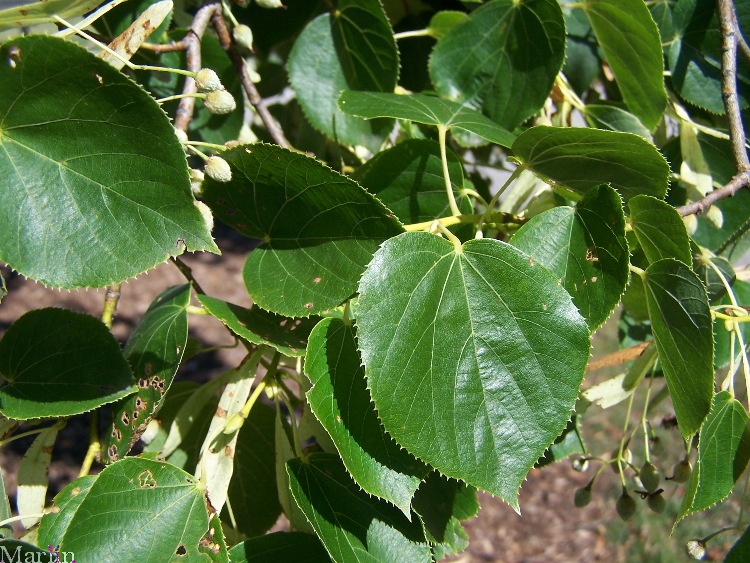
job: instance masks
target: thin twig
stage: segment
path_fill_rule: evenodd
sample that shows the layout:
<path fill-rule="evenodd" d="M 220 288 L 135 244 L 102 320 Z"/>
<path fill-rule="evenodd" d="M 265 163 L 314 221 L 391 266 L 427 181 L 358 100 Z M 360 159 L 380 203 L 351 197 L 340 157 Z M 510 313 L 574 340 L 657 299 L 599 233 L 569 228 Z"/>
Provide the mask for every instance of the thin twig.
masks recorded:
<path fill-rule="evenodd" d="M 731 140 L 738 172 L 750 171 L 750 162 L 745 146 L 745 137 L 737 93 L 737 47 L 739 31 L 736 18 L 733 0 L 718 0 L 718 6 L 719 16 L 722 33 L 722 92 L 725 109 L 728 120 Z"/>
<path fill-rule="evenodd" d="M 140 45 L 140 48 L 158 54 L 170 52 L 184 51 L 186 48 L 184 40 L 176 41 L 172 41 L 167 44 L 157 44 L 153 43 L 145 42 Z"/>
<path fill-rule="evenodd" d="M 245 60 L 235 47 L 221 10 L 216 10 L 213 15 L 213 24 L 223 49 L 227 52 L 239 76 L 248 99 L 259 115 L 266 129 L 276 144 L 285 148 L 291 148 L 290 144 L 286 138 L 279 124 L 269 111 L 250 77 Z"/>
<path fill-rule="evenodd" d="M 183 275 L 193 286 L 193 287 L 198 294 L 205 295 L 205 292 L 202 288 L 198 282 L 194 277 L 192 273 L 192 269 L 186 264 L 177 256 L 173 256 L 171 259 L 172 263 L 178 268 Z"/>
<path fill-rule="evenodd" d="M 201 39 L 214 13 L 221 11 L 220 2 L 212 2 L 201 7 L 196 13 L 190 28 L 182 41 L 185 49 L 187 70 L 191 72 L 198 72 L 201 67 Z M 195 98 L 189 96 L 197 92 L 195 80 L 187 76 L 182 93 L 188 96 L 181 99 L 175 115 L 174 127 L 186 132 L 193 116 L 195 105 Z"/>
<path fill-rule="evenodd" d="M 750 186 L 750 171 L 746 171 L 738 174 L 731 179 L 727 184 L 720 188 L 711 192 L 706 196 L 699 200 L 677 208 L 677 210 L 682 217 L 694 214 L 702 215 L 711 205 L 722 199 L 733 196 L 741 189 Z"/>

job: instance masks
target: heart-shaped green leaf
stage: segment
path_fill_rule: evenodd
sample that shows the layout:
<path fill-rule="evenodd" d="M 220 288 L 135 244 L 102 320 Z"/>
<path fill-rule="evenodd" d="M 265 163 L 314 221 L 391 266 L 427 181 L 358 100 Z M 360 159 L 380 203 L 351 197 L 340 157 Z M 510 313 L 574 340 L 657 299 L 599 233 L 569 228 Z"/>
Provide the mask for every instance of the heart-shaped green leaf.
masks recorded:
<path fill-rule="evenodd" d="M 68 288 L 88 286 L 100 287 L 137 275 L 185 249 L 218 251 L 191 194 L 186 158 L 166 115 L 151 97 L 121 73 L 76 44 L 52 37 L 39 35 L 13 39 L 0 46 L 0 59 L 11 62 L 0 66 L 0 197 L 3 201 L 0 212 L 0 258 L 20 272 L 47 285 Z"/>
<path fill-rule="evenodd" d="M 187 343 L 188 329 L 187 307 L 190 300 L 191 289 L 189 283 L 166 290 L 154 300 L 129 339 L 124 354 L 133 370 L 138 388 L 137 392 L 114 405 L 110 415 L 110 425 L 105 433 L 104 446 L 105 460 L 111 463 L 127 454 L 146 429 L 153 415 L 160 407 L 179 367 Z"/>
<path fill-rule="evenodd" d="M 222 153 L 232 170 L 232 180 L 224 184 L 207 178 L 203 188 L 205 200 L 219 218 L 246 236 L 264 240 L 250 255 L 242 272 L 248 292 L 259 307 L 285 316 L 306 317 L 336 306 L 355 293 L 358 280 L 379 244 L 403 230 L 390 211 L 352 180 L 335 172 L 312 158 L 271 145 L 258 144 L 238 147 Z"/>
<path fill-rule="evenodd" d="M 615 190 L 604 184 L 589 190 L 575 209 L 563 206 L 554 208 L 534 217 L 518 231 L 512 240 L 512 244 L 541 263 L 559 278 L 593 331 L 607 319 L 621 298 L 629 278 L 628 260 L 629 254 L 625 233 L 625 222 L 621 198 Z"/>
<path fill-rule="evenodd" d="M 471 13 L 467 21 L 453 27 L 434 49 L 429 64 L 431 78 L 437 92 L 447 98 L 479 108 L 494 121 L 509 129 L 513 129 L 540 109 L 548 97 L 555 79 L 563 64 L 565 53 L 565 28 L 561 8 L 556 0 L 497 0 L 485 4 Z"/>
<path fill-rule="evenodd" d="M 592 127 L 608 130 L 633 133 L 638 135 L 649 141 L 653 140 L 649 131 L 635 115 L 619 107 L 599 104 L 586 105 L 582 110 L 588 124 Z"/>
<path fill-rule="evenodd" d="M 207 295 L 197 295 L 198 299 L 208 312 L 223 323 L 238 336 L 256 345 L 268 345 L 286 356 L 297 357 L 304 355 L 307 342 L 310 332 L 320 319 L 318 317 L 301 319 L 294 319 L 274 314 L 263 310 L 258 307 L 244 308 Z"/>
<path fill-rule="evenodd" d="M 398 53 L 392 31 L 379 0 L 342 0 L 337 3 L 337 9 L 330 15 L 324 14 L 311 21 L 295 42 L 288 61 L 289 80 L 308 119 L 321 132 L 344 143 L 378 147 L 392 127 L 392 120 L 368 122 L 343 114 L 336 105 L 340 93 L 345 89 L 391 92 L 396 86 L 399 64 Z"/>
<path fill-rule="evenodd" d="M 91 316 L 61 309 L 48 308 L 31 311 L 22 316 L 8 329 L 0 343 L 0 374 L 5 380 L 5 385 L 0 388 L 0 412 L 9 418 L 22 419 L 68 416 L 83 413 L 126 396 L 135 390 L 132 372 L 121 352 L 118 342 L 100 321 Z"/>
<path fill-rule="evenodd" d="M 359 561 L 390 563 L 394 561 L 424 562 L 432 562 L 430 547 L 424 539 L 419 522 L 409 522 L 399 510 L 384 502 L 373 498 L 363 492 L 347 473 L 338 456 L 324 453 L 312 453 L 304 461 L 298 458 L 290 460 L 287 464 L 291 490 L 295 500 L 311 524 L 333 560 L 338 563 L 361 562 Z"/>
<path fill-rule="evenodd" d="M 688 234 L 684 223 L 678 212 L 674 208 L 663 201 L 649 196 L 636 196 L 629 201 L 630 216 L 633 229 L 640 245 L 650 262 L 655 262 L 664 258 L 673 258 L 682 262 L 688 266 L 692 266 L 692 256 Z"/>
<path fill-rule="evenodd" d="M 146 459 L 130 457 L 108 466 L 97 476 L 83 478 L 85 487 L 77 480 L 64 489 L 56 503 L 60 510 L 43 518 L 38 541 L 43 545 L 60 545 L 61 550 L 74 553 L 77 560 L 113 563 L 125 560 L 160 561 L 211 561 L 208 555 L 202 554 L 199 545 L 210 527 L 203 492 L 193 477 L 171 465 Z"/>
<path fill-rule="evenodd" d="M 695 273 L 683 263 L 673 259 L 663 259 L 649 265 L 643 277 L 650 319 L 654 338 L 681 432 L 686 439 L 699 429 L 710 408 L 714 382 L 713 359 L 714 348 L 711 315 L 705 288 Z"/>
<path fill-rule="evenodd" d="M 722 391 L 714 396 L 710 411 L 701 429 L 698 450 L 698 457 L 677 521 L 688 515 L 708 508 L 726 498 L 745 469 L 750 459 L 750 418 L 742 404 L 726 391 Z"/>
<path fill-rule="evenodd" d="M 368 392 L 355 338 L 354 327 L 341 320 L 329 318 L 320 322 L 312 332 L 304 367 L 314 387 L 306 394 L 313 412 L 330 435 L 348 471 L 357 483 L 368 493 L 387 500 L 395 505 L 410 519 L 411 498 L 430 469 L 400 448 L 383 430 Z"/>
<path fill-rule="evenodd" d="M 437 142 L 419 139 L 411 139 L 402 142 L 391 148 L 379 153 L 357 170 L 353 176 L 363 187 L 376 196 L 404 223 L 416 223 L 428 221 L 451 214 L 446 192 L 439 146 Z M 463 168 L 459 159 L 453 152 L 446 149 L 448 169 L 454 193 L 461 211 L 471 214 L 471 203 L 468 198 L 460 196 L 464 178 Z"/>
<path fill-rule="evenodd" d="M 357 315 L 358 339 L 372 396 L 383 425 L 399 444 L 443 473 L 496 494 L 517 509 L 517 491 L 527 472 L 565 427 L 575 402 L 589 353 L 589 329 L 555 275 L 512 246 L 491 239 L 472 240 L 459 247 L 440 237 L 423 232 L 402 234 L 383 243 L 362 277 Z"/>
<path fill-rule="evenodd" d="M 663 198 L 668 188 L 669 165 L 653 144 L 635 134 L 584 128 L 564 128 L 544 126 L 535 126 L 522 133 L 513 144 L 512 150 L 531 170 L 582 194 L 591 188 L 602 183 L 608 183 L 618 191 L 626 201 L 637 195 L 642 194 Z"/>
<path fill-rule="evenodd" d="M 443 126 L 447 128 L 474 134 L 486 140 L 505 147 L 510 147 L 514 139 L 514 135 L 479 112 L 456 102 L 422 94 L 399 95 L 390 93 L 345 91 L 340 95 L 339 106 L 343 112 L 368 119 L 383 117 L 391 117 L 436 126 Z"/>
<path fill-rule="evenodd" d="M 654 130 L 661 119 L 667 100 L 663 76 L 664 66 L 660 33 L 646 5 L 642 0 L 586 0 L 582 7 L 590 21 L 592 28 L 616 79 L 624 100 L 628 107 L 649 130 Z"/>

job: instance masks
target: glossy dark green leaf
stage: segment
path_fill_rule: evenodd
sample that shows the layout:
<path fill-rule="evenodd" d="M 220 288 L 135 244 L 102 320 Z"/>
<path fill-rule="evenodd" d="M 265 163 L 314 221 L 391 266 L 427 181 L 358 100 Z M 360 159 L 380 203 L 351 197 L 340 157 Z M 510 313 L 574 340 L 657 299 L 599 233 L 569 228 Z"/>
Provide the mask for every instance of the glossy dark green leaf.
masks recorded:
<path fill-rule="evenodd" d="M 138 389 L 135 393 L 114 405 L 110 414 L 110 423 L 104 438 L 104 460 L 111 463 L 127 454 L 146 429 L 153 415 L 160 407 L 179 367 L 187 343 L 188 329 L 187 307 L 190 301 L 191 290 L 189 283 L 166 290 L 154 300 L 130 337 L 124 353 L 135 375 Z"/>
<path fill-rule="evenodd" d="M 396 86 L 398 74 L 398 52 L 390 25 L 378 0 L 344 0 L 337 3 L 337 9 L 330 15 L 324 14 L 311 21 L 297 39 L 289 56 L 288 70 L 290 82 L 307 117 L 314 127 L 328 136 L 347 144 L 377 147 L 393 125 L 391 120 L 367 122 L 342 113 L 336 105 L 340 93 L 345 89 L 391 92 Z"/>
<path fill-rule="evenodd" d="M 513 144 L 512 150 L 530 169 L 556 183 L 560 183 L 577 192 L 583 194 L 589 189 L 602 183 L 608 183 L 618 191 L 626 201 L 639 194 L 663 198 L 667 191 L 669 175 L 669 165 L 654 145 L 634 134 L 583 128 L 563 128 L 544 126 L 535 126 L 522 133 Z"/>
<path fill-rule="evenodd" d="M 723 114 L 724 110 L 721 85 L 722 36 L 715 4 L 712 0 L 680 0 L 675 7 L 673 14 L 675 30 L 675 37 L 668 53 L 668 62 L 673 86 L 680 96 L 691 103 L 714 113 Z M 737 92 L 740 106 L 745 109 L 750 103 L 750 63 L 740 55 L 737 59 Z M 738 24 L 745 34 L 750 27 L 750 5 L 746 2 L 738 2 L 735 7 Z"/>
<path fill-rule="evenodd" d="M 358 92 L 346 90 L 340 96 L 339 105 L 345 113 L 369 119 L 381 117 L 392 117 L 435 126 L 443 126 L 476 135 L 488 141 L 507 147 L 513 143 L 514 138 L 512 134 L 477 111 L 455 102 L 437 97 L 420 94 L 401 95 L 389 93 L 367 92 Z"/>
<path fill-rule="evenodd" d="M 409 517 L 412 497 L 429 470 L 406 451 L 401 449 L 383 430 L 366 386 L 363 367 L 357 348 L 354 327 L 341 319 L 323 319 L 312 332 L 305 363 L 305 370 L 313 385 L 307 396 L 313 412 L 330 435 L 348 471 L 360 487 L 368 493 L 389 501 Z"/>
<path fill-rule="evenodd" d="M 724 560 L 725 563 L 742 563 L 750 559 L 750 526 L 748 526 L 740 537 L 735 543 L 727 554 Z"/>
<path fill-rule="evenodd" d="M 668 258 L 653 263 L 647 268 L 643 279 L 654 338 L 681 432 L 686 439 L 697 431 L 710 409 L 714 383 L 712 322 L 705 288 L 695 273 L 684 263 Z"/>
<path fill-rule="evenodd" d="M 234 459 L 234 470 L 228 491 L 228 499 L 237 530 L 248 537 L 260 536 L 272 527 L 281 513 L 281 507 L 278 499 L 275 466 L 275 450 L 274 443 L 275 409 L 258 401 L 253 407 L 239 432 Z"/>
<path fill-rule="evenodd" d="M 494 121 L 511 130 L 541 109 L 547 98 L 565 57 L 565 28 L 561 8 L 556 0 L 497 0 L 485 4 L 470 14 L 468 20 L 452 28 L 436 46 L 430 59 L 430 76 L 437 92 L 446 98 L 478 108 Z"/>
<path fill-rule="evenodd" d="M 305 317 L 336 306 L 355 293 L 358 280 L 379 244 L 403 230 L 390 211 L 352 180 L 335 172 L 312 158 L 271 145 L 255 144 L 231 149 L 222 154 L 232 169 L 232 180 L 226 184 L 206 178 L 203 186 L 204 198 L 218 217 L 244 235 L 264 240 L 262 244 L 252 251 L 246 263 L 243 275 L 249 294 L 259 307 L 288 317 Z"/>
<path fill-rule="evenodd" d="M 684 223 L 678 212 L 674 208 L 663 201 L 649 196 L 636 196 L 629 201 L 628 205 L 630 212 L 631 223 L 639 243 L 648 260 L 652 263 L 664 258 L 673 258 L 684 263 L 688 266 L 692 266 L 692 256 L 689 237 Z"/>
<path fill-rule="evenodd" d="M 413 502 L 414 510 L 419 516 L 424 528 L 426 536 L 433 546 L 437 560 L 463 551 L 469 545 L 469 538 L 461 523 L 476 516 L 480 508 L 477 498 L 476 489 L 461 482 L 446 478 L 433 471 L 422 484 L 416 494 Z"/>
<path fill-rule="evenodd" d="M 185 155 L 164 112 L 138 85 L 76 44 L 52 37 L 38 35 L 14 39 L 0 46 L 0 59 L 12 63 L 0 65 L 0 195 L 3 201 L 0 214 L 0 258 L 26 276 L 56 287 L 104 286 L 141 273 L 185 249 L 218 251 L 191 194 Z"/>
<path fill-rule="evenodd" d="M 750 459 L 750 418 L 742 404 L 726 391 L 722 391 L 714 396 L 709 414 L 701 428 L 698 450 L 698 457 L 677 521 L 690 514 L 709 508 L 727 497 L 744 471 Z"/>
<path fill-rule="evenodd" d="M 472 240 L 459 247 L 441 237 L 422 232 L 404 234 L 384 242 L 362 278 L 357 313 L 358 339 L 372 396 L 383 425 L 399 444 L 444 474 L 496 494 L 517 509 L 517 490 L 529 469 L 566 426 L 575 402 L 589 350 L 588 327 L 556 277 L 521 251 L 505 243 L 490 239 Z"/>
<path fill-rule="evenodd" d="M 602 185 L 589 190 L 575 209 L 563 206 L 554 208 L 534 217 L 520 229 L 512 239 L 512 244 L 541 263 L 559 278 L 593 331 L 607 319 L 621 299 L 629 278 L 628 262 L 629 258 L 628 246 L 625 237 L 625 221 L 620 194 L 608 186 Z"/>
<path fill-rule="evenodd" d="M 198 299 L 208 312 L 223 323 L 238 336 L 254 344 L 270 346 L 279 352 L 287 356 L 296 357 L 304 355 L 308 337 L 319 318 L 299 319 L 294 319 L 274 314 L 254 306 L 248 309 L 207 295 L 197 295 Z"/>
<path fill-rule="evenodd" d="M 410 139 L 378 154 L 357 170 L 353 176 L 363 187 L 376 196 L 404 223 L 419 223 L 451 215 L 444 180 L 439 146 L 437 142 L 419 139 Z M 448 149 L 447 154 L 448 168 L 453 190 L 461 210 L 466 213 L 471 213 L 471 202 L 465 197 L 460 197 L 464 179 L 463 168 L 458 157 Z"/>
<path fill-rule="evenodd" d="M 651 136 L 649 131 L 640 121 L 635 115 L 619 107 L 599 104 L 593 104 L 583 107 L 583 114 L 590 126 L 602 129 L 616 131 L 634 133 L 651 142 Z"/>
<path fill-rule="evenodd" d="M 336 563 L 363 562 L 376 562 L 391 563 L 395 561 L 424 562 L 428 563 L 432 561 L 431 553 L 418 522 L 409 522 L 399 510 L 383 501 L 372 498 L 360 489 L 347 473 L 338 456 L 324 453 L 313 453 L 304 460 L 297 458 L 290 460 L 287 465 L 292 494 L 332 558 Z"/>
<path fill-rule="evenodd" d="M 298 563 L 302 561 L 310 563 L 328 563 L 331 559 L 318 538 L 311 534 L 296 532 L 278 532 L 248 540 L 233 546 L 229 553 L 231 563 Z"/>
<path fill-rule="evenodd" d="M 199 552 L 199 545 L 209 526 L 204 494 L 199 485 L 190 475 L 166 463 L 130 457 L 108 466 L 99 475 L 85 479 L 86 490 L 76 480 L 62 492 L 56 504 L 61 510 L 44 517 L 39 534 L 39 542 L 43 545 L 60 545 L 62 550 L 75 553 L 77 560 L 113 563 L 125 560 L 132 561 L 211 561 L 210 557 Z"/>
<path fill-rule="evenodd" d="M 100 321 L 91 316 L 61 309 L 48 308 L 31 311 L 21 317 L 8 329 L 0 343 L 0 374 L 6 380 L 0 390 L 0 412 L 9 418 L 22 419 L 67 416 L 83 413 L 126 396 L 135 390 L 132 372 L 121 352 L 117 341 Z"/>
<path fill-rule="evenodd" d="M 631 112 L 636 115 L 649 130 L 654 130 L 660 121 L 667 102 L 667 95 L 663 79 L 664 66 L 661 39 L 658 29 L 645 3 L 641 0 L 586 0 L 582 7 L 589 19 L 599 44 L 615 77 L 624 100 Z"/>

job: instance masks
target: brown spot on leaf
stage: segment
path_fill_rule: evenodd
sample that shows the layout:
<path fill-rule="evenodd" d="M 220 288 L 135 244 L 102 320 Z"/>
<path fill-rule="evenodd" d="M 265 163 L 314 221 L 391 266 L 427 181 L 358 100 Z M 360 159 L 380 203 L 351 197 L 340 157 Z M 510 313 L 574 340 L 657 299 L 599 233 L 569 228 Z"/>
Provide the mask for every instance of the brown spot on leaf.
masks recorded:
<path fill-rule="evenodd" d="M 217 407 L 217 409 L 215 415 L 216 417 L 221 418 L 226 418 L 227 416 L 227 411 L 220 407 Z"/>
<path fill-rule="evenodd" d="M 117 461 L 118 457 L 117 447 L 114 444 L 109 447 L 107 451 L 108 457 L 111 462 L 113 462 Z"/>
<path fill-rule="evenodd" d="M 138 387 L 144 389 L 148 387 L 149 385 L 148 379 L 142 378 L 138 380 Z"/>
<path fill-rule="evenodd" d="M 535 264 L 535 263 L 532 257 L 529 257 L 529 265 L 533 267 Z"/>
<path fill-rule="evenodd" d="M 178 546 L 175 551 L 175 555 L 177 556 L 184 557 L 187 553 L 186 547 L 184 545 L 180 544 Z"/>
<path fill-rule="evenodd" d="M 157 484 L 152 472 L 149 470 L 145 470 L 138 475 L 138 482 L 140 488 L 156 488 Z"/>
<path fill-rule="evenodd" d="M 313 308 L 314 307 L 314 303 L 313 302 L 309 302 L 304 305 L 304 308 L 309 310 Z"/>
<path fill-rule="evenodd" d="M 123 412 L 121 418 L 121 420 L 124 425 L 128 425 L 130 423 L 130 419 L 127 413 L 125 412 Z"/>
<path fill-rule="evenodd" d="M 81 488 L 77 486 L 71 491 L 71 496 L 74 497 L 78 496 L 79 493 L 80 495 L 81 489 Z"/>
<path fill-rule="evenodd" d="M 320 277 L 315 277 L 313 281 L 316 284 L 320 283 L 322 280 L 322 278 Z"/>
<path fill-rule="evenodd" d="M 224 451 L 225 456 L 230 457 L 230 458 L 234 456 L 234 450 L 230 445 L 226 445 L 228 446 L 225 446 Z"/>

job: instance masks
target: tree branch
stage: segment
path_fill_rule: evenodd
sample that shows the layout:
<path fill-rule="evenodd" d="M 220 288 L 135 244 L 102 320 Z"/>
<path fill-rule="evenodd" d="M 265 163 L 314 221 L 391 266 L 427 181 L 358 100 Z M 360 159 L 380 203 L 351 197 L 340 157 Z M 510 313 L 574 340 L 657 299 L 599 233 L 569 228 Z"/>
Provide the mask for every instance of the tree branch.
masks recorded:
<path fill-rule="evenodd" d="M 746 141 L 737 94 L 737 46 L 739 32 L 733 0 L 718 0 L 718 9 L 723 41 L 722 52 L 722 93 L 726 114 L 729 122 L 730 136 L 734 152 L 735 162 L 739 173 L 750 171 L 750 163 L 745 146 Z"/>
<path fill-rule="evenodd" d="M 292 148 L 278 123 L 269 111 L 249 75 L 245 61 L 234 45 L 226 23 L 220 10 L 216 10 L 213 15 L 213 24 L 223 49 L 227 52 L 240 78 L 249 101 L 260 117 L 266 129 L 276 144 L 285 148 Z"/>
<path fill-rule="evenodd" d="M 195 73 L 201 69 L 201 39 L 213 15 L 221 12 L 220 2 L 212 2 L 201 7 L 196 13 L 190 28 L 181 42 L 185 47 L 187 70 Z M 182 93 L 185 97 L 181 98 L 175 116 L 175 128 L 186 132 L 193 116 L 195 105 L 195 99 L 191 96 L 197 92 L 197 87 L 193 78 L 187 76 Z"/>
<path fill-rule="evenodd" d="M 720 188 L 711 192 L 703 198 L 677 208 L 678 213 L 683 217 L 694 214 L 700 215 L 706 211 L 711 205 L 722 199 L 733 196 L 741 189 L 750 186 L 750 171 L 744 171 L 733 177 L 727 184 Z"/>
<path fill-rule="evenodd" d="M 743 49 L 747 49 L 747 45 L 741 35 L 736 17 L 734 4 L 733 0 L 718 0 L 718 12 L 722 34 L 722 97 L 729 125 L 729 132 L 737 173 L 728 183 L 721 188 L 710 193 L 706 197 L 676 209 L 683 216 L 694 214 L 701 214 L 719 200 L 732 196 L 742 188 L 750 186 L 750 163 L 745 145 L 746 140 L 737 93 L 737 51 L 739 42 Z"/>

